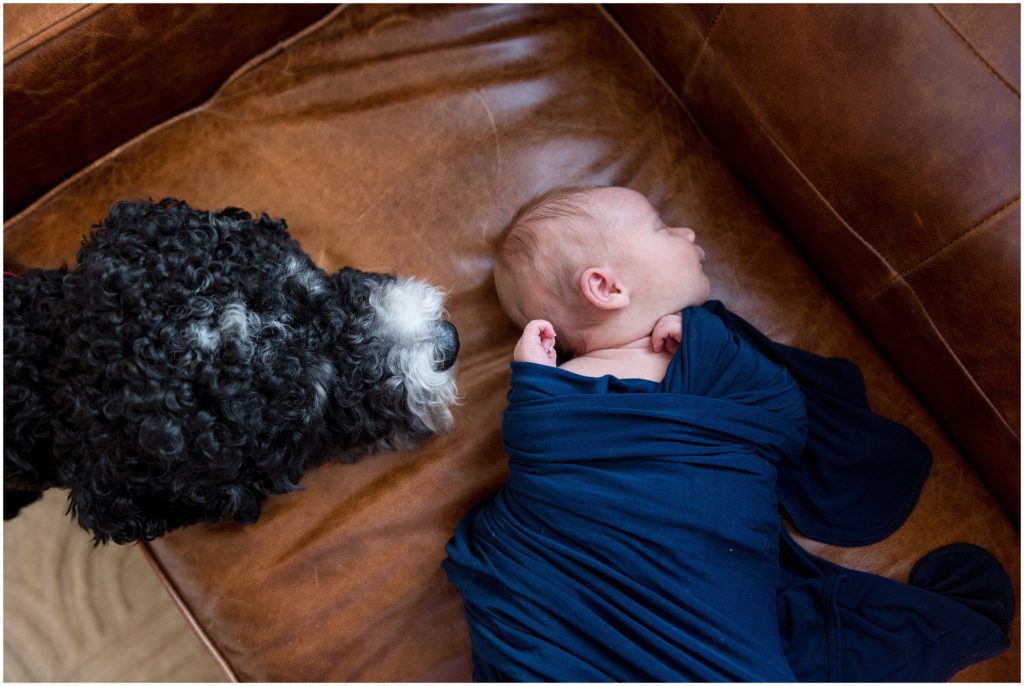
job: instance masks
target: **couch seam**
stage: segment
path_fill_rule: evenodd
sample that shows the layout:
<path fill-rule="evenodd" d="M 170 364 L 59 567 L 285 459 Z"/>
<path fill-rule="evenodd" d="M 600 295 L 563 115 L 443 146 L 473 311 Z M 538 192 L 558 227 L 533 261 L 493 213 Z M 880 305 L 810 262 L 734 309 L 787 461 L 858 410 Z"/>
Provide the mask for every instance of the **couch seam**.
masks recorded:
<path fill-rule="evenodd" d="M 885 256 L 881 253 L 845 220 L 832 204 L 787 153 L 768 129 L 763 118 L 754 107 L 750 104 L 738 82 L 731 75 L 727 66 L 723 62 L 720 69 L 727 76 L 729 84 L 733 87 L 734 91 L 753 118 L 754 123 L 772 146 L 782 157 L 784 161 L 792 170 L 796 172 L 804 183 L 824 204 L 830 213 L 841 223 L 844 228 L 864 245 L 887 268 L 894 273 L 898 272 Z M 703 57 L 703 53 L 693 68 L 696 70 L 696 65 Z"/>
<path fill-rule="evenodd" d="M 607 21 L 616 30 L 646 67 L 656 78 L 684 113 L 690 120 L 692 124 L 704 140 L 711 148 L 715 148 L 684 103 L 681 96 L 669 83 L 644 52 L 636 43 L 617 19 L 611 15 L 603 4 L 598 4 L 597 8 Z"/>
<path fill-rule="evenodd" d="M 81 100 L 88 94 L 92 93 L 118 76 L 117 72 L 107 71 L 99 78 L 87 84 L 72 95 L 71 100 Z M 14 137 L 21 137 L 43 126 L 59 113 L 59 109 L 55 109 L 44 115 L 34 119 L 18 131 L 11 132 Z M 122 66 L 134 64 L 138 60 L 142 58 L 142 53 L 138 53 L 123 62 Z M 81 26 L 88 20 L 101 15 L 98 11 L 77 24 L 73 28 L 77 28 Z M 197 15 L 189 19 L 189 23 L 182 26 L 187 26 L 192 23 L 198 23 L 202 18 Z M 18 57 L 16 62 L 29 53 Z M 5 69 L 10 66 L 5 64 Z M 107 5 L 104 10 L 111 6 Z"/>
<path fill-rule="evenodd" d="M 79 17 L 76 21 L 69 24 L 64 30 L 71 30 L 90 18 L 108 10 L 111 6 L 110 4 L 100 5 L 93 3 L 86 3 L 71 13 L 44 27 L 4 50 L 4 68 L 8 67 L 40 47 L 48 41 L 29 47 L 23 52 L 12 57 L 10 62 L 5 61 L 8 53 L 14 53 L 21 47 L 27 43 L 64 23 L 68 22 L 74 18 Z M 83 16 L 78 16 L 90 9 L 94 9 L 94 11 Z"/>
<path fill-rule="evenodd" d="M 286 39 L 279 41 L 262 53 L 255 55 L 241 65 L 226 78 L 213 95 L 205 101 L 203 105 L 211 103 L 222 90 L 239 78 L 266 62 L 290 49 L 303 40 L 310 34 L 319 30 L 323 24 L 327 23 L 350 6 L 350 3 L 341 3 L 325 15 Z"/>
<path fill-rule="evenodd" d="M 975 56 L 988 70 L 993 75 L 1015 94 L 1019 100 L 1020 96 L 1019 91 L 1000 73 L 993 67 L 990 63 L 945 14 L 944 15 L 935 4 L 929 4 L 934 11 L 943 21 L 959 38 L 970 50 Z"/>
<path fill-rule="evenodd" d="M 712 36 L 720 18 L 725 8 L 725 4 L 720 4 L 717 12 L 716 13 L 704 42 L 705 48 L 709 45 Z M 697 60 L 694 62 L 695 66 L 699 59 L 699 55 Z"/>
<path fill-rule="evenodd" d="M 905 280 L 959 242 L 983 227 L 998 215 L 1002 213 L 1020 200 L 1020 195 L 1018 194 L 962 233 L 921 260 L 915 265 L 894 276 L 861 302 L 859 306 L 866 305 L 898 281 Z"/>
<path fill-rule="evenodd" d="M 189 605 L 185 601 L 177 587 L 166 572 L 164 567 L 150 548 L 148 542 L 143 542 L 138 548 L 149 563 L 155 574 L 196 637 L 225 674 L 230 681 L 237 683 L 239 679 L 232 666 L 223 655 L 220 649 L 204 629 L 200 626 Z"/>
<path fill-rule="evenodd" d="M 20 212 L 4 222 L 2 231 L 6 234 L 23 228 L 22 222 L 29 216 L 44 207 L 70 188 L 80 182 L 96 168 L 106 163 L 118 155 L 122 149 L 135 144 L 146 137 L 174 124 L 180 120 L 203 112 L 220 94 L 224 86 L 247 70 L 259 66 L 261 58 L 269 59 L 273 56 L 290 48 L 331 21 L 349 7 L 349 3 L 343 3 L 313 23 L 291 36 L 277 43 L 262 54 L 252 58 L 234 72 L 203 102 L 148 129 L 119 145 L 63 181 Z"/>
<path fill-rule="evenodd" d="M 616 30 L 646 67 L 656 78 L 687 117 L 704 142 L 713 150 L 718 151 L 717 147 L 709 138 L 683 100 L 682 95 L 689 81 L 707 50 L 710 38 L 726 5 L 720 5 L 704 43 L 703 47 L 694 60 L 693 64 L 683 78 L 682 92 L 678 92 L 669 82 L 627 31 L 623 25 L 611 14 L 603 4 L 597 4 L 598 9 L 608 23 Z M 731 171 L 731 167 L 726 165 Z"/>
<path fill-rule="evenodd" d="M 927 309 L 914 289 L 901 278 L 890 286 L 895 286 L 901 283 L 905 285 L 910 296 L 920 305 L 919 309 L 927 324 L 963 374 L 998 420 L 1019 443 L 1020 439 L 1018 434 L 991 400 L 988 395 L 980 386 L 975 378 L 964 365 L 960 358 L 952 349 L 930 315 Z M 863 310 L 861 306 L 855 310 Z"/>
<path fill-rule="evenodd" d="M 716 13 L 700 51 L 697 55 L 688 71 L 683 78 L 681 93 L 685 93 L 692 77 L 703 59 L 705 54 L 709 50 L 711 40 L 720 18 L 723 13 L 726 5 L 722 3 Z M 697 125 L 696 119 L 691 117 L 698 129 L 702 128 Z M 717 151 L 717 147 L 713 146 Z"/>
<path fill-rule="evenodd" d="M 723 62 L 720 67 L 739 98 L 753 118 L 754 123 L 783 158 L 785 163 L 798 174 L 805 184 L 824 204 L 828 210 L 842 225 L 846 230 L 860 241 L 891 272 L 897 272 L 890 262 L 854 229 L 838 212 L 830 202 L 793 161 L 766 127 L 762 118 L 751 105 L 736 80 L 732 78 L 727 66 Z M 627 35 L 627 39 L 651 70 L 656 74 L 663 84 L 676 98 L 688 115 L 691 114 L 683 103 L 681 94 L 677 94 L 648 59 L 644 53 Z M 710 48 L 711 31 L 709 31 L 705 46 L 695 60 L 693 65 L 684 79 L 683 92 Z M 714 150 L 718 149 L 708 138 L 694 117 L 690 115 L 692 121 L 705 140 Z M 716 27 L 724 6 L 724 4 L 713 22 L 712 31 Z M 733 166 L 727 164 L 731 172 Z M 624 34 L 624 29 L 619 27 Z"/>

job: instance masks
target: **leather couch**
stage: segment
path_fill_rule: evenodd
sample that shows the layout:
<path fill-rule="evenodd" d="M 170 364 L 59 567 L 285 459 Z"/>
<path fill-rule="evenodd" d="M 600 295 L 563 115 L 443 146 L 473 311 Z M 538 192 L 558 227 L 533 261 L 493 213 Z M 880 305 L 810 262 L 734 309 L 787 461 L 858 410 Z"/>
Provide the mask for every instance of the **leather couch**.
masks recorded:
<path fill-rule="evenodd" d="M 970 541 L 994 552 L 1019 587 L 1020 91 L 1019 7 L 1012 5 L 340 6 L 5 6 L 5 268 L 54 267 L 72 260 L 83 235 L 117 198 L 176 196 L 204 209 L 233 205 L 282 217 L 316 262 L 328 271 L 347 266 L 419 276 L 449 290 L 448 310 L 462 337 L 456 429 L 414 451 L 370 456 L 353 465 L 330 464 L 306 475 L 301 493 L 268 499 L 257 525 L 192 526 L 140 547 L 200 638 L 233 680 L 462 681 L 472 674 L 461 600 L 440 569 L 444 545 L 465 510 L 499 486 L 507 472 L 499 432 L 516 329 L 503 318 L 492 283 L 493 240 L 518 206 L 540 191 L 566 184 L 626 185 L 647 195 L 668 221 L 693 227 L 707 252 L 712 295 L 777 341 L 852 360 L 862 369 L 873 410 L 910 426 L 933 451 L 933 468 L 913 514 L 893 536 L 872 546 L 840 549 L 799 538 L 810 551 L 844 565 L 905 581 L 916 559 L 947 542 Z M 1008 652 L 959 673 L 957 680 L 1020 681 L 1018 617 Z"/>

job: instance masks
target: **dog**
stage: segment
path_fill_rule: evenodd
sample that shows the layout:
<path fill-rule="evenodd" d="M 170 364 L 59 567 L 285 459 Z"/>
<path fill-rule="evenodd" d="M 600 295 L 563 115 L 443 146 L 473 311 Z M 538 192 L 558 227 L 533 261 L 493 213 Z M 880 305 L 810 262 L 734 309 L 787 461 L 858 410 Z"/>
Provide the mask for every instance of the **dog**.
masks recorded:
<path fill-rule="evenodd" d="M 420 280 L 347 268 L 331 275 L 318 268 L 290 235 L 284 219 L 257 218 L 238 208 L 202 212 L 174 199 L 117 202 L 84 240 L 72 269 L 38 270 L 4 277 L 4 499 L 17 507 L 49 487 L 69 489 L 69 514 L 100 543 L 150 540 L 176 528 L 199 522 L 256 522 L 265 496 L 295 491 L 303 473 L 329 459 L 349 462 L 369 453 L 410 448 L 452 427 L 451 406 L 457 403 L 454 368 L 459 349 L 458 331 L 444 316 L 444 292 Z"/>

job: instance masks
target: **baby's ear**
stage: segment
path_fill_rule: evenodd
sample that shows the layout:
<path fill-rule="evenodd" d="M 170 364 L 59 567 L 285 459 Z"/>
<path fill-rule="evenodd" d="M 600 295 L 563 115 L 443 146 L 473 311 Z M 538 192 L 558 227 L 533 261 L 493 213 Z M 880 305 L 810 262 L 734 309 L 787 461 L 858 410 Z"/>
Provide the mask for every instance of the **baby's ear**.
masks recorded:
<path fill-rule="evenodd" d="M 610 267 L 593 267 L 584 271 L 580 278 L 579 286 L 584 298 L 595 307 L 605 310 L 614 310 L 621 309 L 629 304 L 629 296 L 628 289 L 614 269 Z"/>

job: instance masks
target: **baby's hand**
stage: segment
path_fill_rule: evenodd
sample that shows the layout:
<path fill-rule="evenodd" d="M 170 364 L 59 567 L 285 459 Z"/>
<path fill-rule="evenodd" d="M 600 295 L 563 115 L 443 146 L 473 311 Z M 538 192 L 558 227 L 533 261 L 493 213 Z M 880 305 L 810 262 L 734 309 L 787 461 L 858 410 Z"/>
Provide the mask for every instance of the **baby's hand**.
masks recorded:
<path fill-rule="evenodd" d="M 660 352 L 664 349 L 671 353 L 674 353 L 681 341 L 682 331 L 682 322 L 681 315 L 677 314 L 666 315 L 659 319 L 652 332 L 652 344 L 654 352 Z"/>
<path fill-rule="evenodd" d="M 544 320 L 533 320 L 527 324 L 521 337 L 515 347 L 513 357 L 514 361 L 535 363 L 550 366 L 556 366 L 556 355 L 554 347 L 556 334 L 551 324 Z"/>

